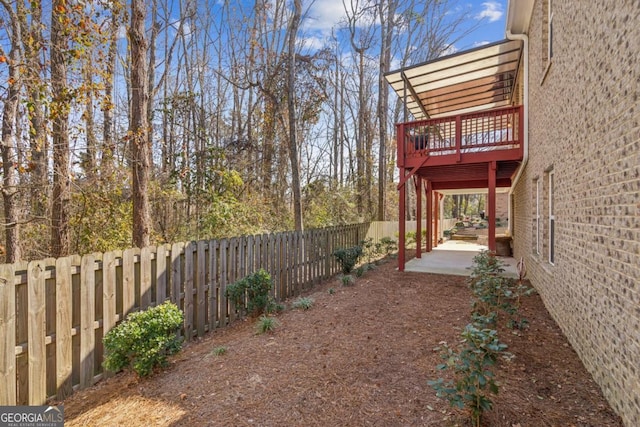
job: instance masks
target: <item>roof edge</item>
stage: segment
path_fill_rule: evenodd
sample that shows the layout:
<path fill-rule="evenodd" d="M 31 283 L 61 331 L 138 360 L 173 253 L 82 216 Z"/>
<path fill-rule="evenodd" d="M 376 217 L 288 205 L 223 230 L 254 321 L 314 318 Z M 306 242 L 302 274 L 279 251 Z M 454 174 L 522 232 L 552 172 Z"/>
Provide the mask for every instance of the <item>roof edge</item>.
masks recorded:
<path fill-rule="evenodd" d="M 509 0 L 507 7 L 507 16 L 506 20 L 505 33 L 522 34 L 527 34 L 529 30 L 529 27 L 533 11 L 533 7 L 535 2 L 534 0 Z"/>

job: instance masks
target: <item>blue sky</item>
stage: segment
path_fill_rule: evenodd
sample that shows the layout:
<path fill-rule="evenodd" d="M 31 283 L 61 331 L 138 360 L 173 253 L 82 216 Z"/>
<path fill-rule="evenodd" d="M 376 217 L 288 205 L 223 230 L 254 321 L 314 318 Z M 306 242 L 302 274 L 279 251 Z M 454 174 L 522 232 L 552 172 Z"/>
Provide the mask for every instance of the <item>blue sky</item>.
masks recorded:
<path fill-rule="evenodd" d="M 504 38 L 505 21 L 506 17 L 507 0 L 472 0 L 467 2 L 472 6 L 474 17 L 482 21 L 482 23 L 476 31 L 462 41 L 457 48 L 461 50 L 467 49 L 475 46 L 501 40 Z"/>
<path fill-rule="evenodd" d="M 504 39 L 505 20 L 507 0 L 457 0 L 449 0 L 458 8 L 470 9 L 471 23 L 480 23 L 478 29 L 452 46 L 452 52 L 468 49 L 480 45 Z M 303 2 L 309 8 L 306 16 L 305 23 L 307 44 L 319 46 L 323 43 L 321 39 L 329 33 L 331 29 L 345 16 L 343 0 L 308 0 Z"/>

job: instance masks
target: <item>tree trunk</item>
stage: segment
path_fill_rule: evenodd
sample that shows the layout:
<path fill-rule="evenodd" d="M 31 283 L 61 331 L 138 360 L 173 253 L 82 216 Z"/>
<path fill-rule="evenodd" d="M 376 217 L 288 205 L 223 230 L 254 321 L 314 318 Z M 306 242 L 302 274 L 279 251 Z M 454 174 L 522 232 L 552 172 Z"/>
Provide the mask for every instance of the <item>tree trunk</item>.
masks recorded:
<path fill-rule="evenodd" d="M 66 2 L 62 0 L 54 0 L 52 7 L 51 32 L 51 74 L 52 98 L 51 112 L 52 124 L 53 164 L 53 196 L 52 211 L 51 252 L 52 256 L 57 258 L 69 255 L 70 247 L 70 238 L 69 215 L 71 198 L 70 185 L 69 146 L 68 125 L 70 98 L 67 88 L 67 66 L 65 60 L 65 52 L 67 48 L 68 38 L 63 24 Z"/>
<path fill-rule="evenodd" d="M 2 169 L 3 173 L 2 186 L 2 192 L 4 208 L 5 248 L 5 263 L 12 263 L 20 261 L 21 257 L 18 218 L 19 214 L 17 201 L 18 191 L 18 174 L 16 168 L 16 133 L 15 128 L 20 89 L 20 77 L 19 65 L 21 60 L 20 56 L 21 30 L 18 18 L 11 7 L 3 1 L 2 4 L 11 18 L 11 49 L 8 60 L 9 76 L 9 82 L 2 117 Z"/>
<path fill-rule="evenodd" d="M 150 149 L 148 137 L 148 117 L 147 113 L 149 92 L 148 88 L 147 67 L 147 42 L 145 38 L 145 17 L 146 5 L 144 0 L 131 0 L 131 20 L 128 32 L 131 50 L 131 116 L 129 129 L 130 147 L 132 166 L 133 209 L 133 244 L 140 248 L 149 246 L 151 229 L 149 209 L 149 201 L 148 190 L 150 167 Z"/>
<path fill-rule="evenodd" d="M 291 21 L 289 31 L 288 48 L 289 54 L 288 59 L 289 63 L 288 76 L 288 98 L 289 134 L 289 153 L 291 165 L 295 230 L 299 231 L 303 230 L 302 207 L 298 149 L 296 136 L 297 124 L 295 97 L 296 65 L 296 51 L 295 44 L 301 19 L 301 0 L 293 0 L 294 12 Z"/>

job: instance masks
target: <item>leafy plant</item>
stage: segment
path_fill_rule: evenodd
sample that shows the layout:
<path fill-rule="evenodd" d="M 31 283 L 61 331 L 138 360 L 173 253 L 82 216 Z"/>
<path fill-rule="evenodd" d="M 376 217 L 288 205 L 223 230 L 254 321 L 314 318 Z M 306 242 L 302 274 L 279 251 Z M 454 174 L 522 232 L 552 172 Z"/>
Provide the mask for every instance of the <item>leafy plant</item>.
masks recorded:
<path fill-rule="evenodd" d="M 499 355 L 508 347 L 497 339 L 497 331 L 490 329 L 480 329 L 469 323 L 462 332 L 463 344 L 459 350 L 452 349 L 445 342 L 441 356 L 446 361 L 437 368 L 443 370 L 452 369 L 456 375 L 454 380 L 446 381 L 442 378 L 427 383 L 435 390 L 438 397 L 448 400 L 451 405 L 461 408 L 467 407 L 470 412 L 471 418 L 474 426 L 480 426 L 480 422 L 483 412 L 492 408 L 492 402 L 488 396 L 498 393 L 498 385 L 494 379 L 494 374 L 490 369 L 496 362 Z"/>
<path fill-rule="evenodd" d="M 279 322 L 273 317 L 263 315 L 259 319 L 257 323 L 256 329 L 258 334 L 263 334 L 275 330 L 279 326 Z"/>
<path fill-rule="evenodd" d="M 213 354 L 216 356 L 222 356 L 227 353 L 227 348 L 224 346 L 217 346 L 212 350 L 212 354 Z"/>
<path fill-rule="evenodd" d="M 350 274 L 360 258 L 363 254 L 363 250 L 362 246 L 357 245 L 347 248 L 342 248 L 335 251 L 332 254 L 336 259 L 341 268 L 343 274 Z"/>
<path fill-rule="evenodd" d="M 329 288 L 328 291 L 329 294 L 332 295 L 335 293 L 335 288 Z"/>
<path fill-rule="evenodd" d="M 307 310 L 313 306 L 314 302 L 313 298 L 307 297 L 300 297 L 292 303 L 292 307 L 295 309 L 300 309 Z"/>
<path fill-rule="evenodd" d="M 384 252 L 385 255 L 389 255 L 391 252 L 395 252 L 398 248 L 397 243 L 397 241 L 389 237 L 382 237 L 379 242 L 379 244 Z"/>
<path fill-rule="evenodd" d="M 239 280 L 232 284 L 227 286 L 225 293 L 237 308 L 243 308 L 249 315 L 256 316 L 269 311 L 273 307 L 273 302 L 269 293 L 272 287 L 272 280 L 270 274 L 263 269 L 261 269 L 256 272 Z"/>
<path fill-rule="evenodd" d="M 530 294 L 534 292 L 533 288 L 524 285 L 522 280 L 518 281 L 501 275 L 504 271 L 504 263 L 486 250 L 474 257 L 474 266 L 469 283 L 475 298 L 473 305 L 474 315 L 478 317 L 480 323 L 486 326 L 497 321 L 497 311 L 503 311 L 508 317 L 507 326 L 511 327 L 524 328 L 529 323 L 524 319 L 513 318 L 517 315 L 521 296 Z"/>
<path fill-rule="evenodd" d="M 141 312 L 130 313 L 127 319 L 109 331 L 103 341 L 106 353 L 105 360 L 103 364 L 106 369 L 116 372 L 130 366 L 141 377 L 147 376 L 157 367 L 165 366 L 167 357 L 178 352 L 181 348 L 182 340 L 177 334 L 183 322 L 183 314 L 175 304 L 168 302 Z"/>
<path fill-rule="evenodd" d="M 354 284 L 355 282 L 355 278 L 351 275 L 342 275 L 341 278 L 342 285 L 346 287 L 346 286 L 350 286 Z"/>

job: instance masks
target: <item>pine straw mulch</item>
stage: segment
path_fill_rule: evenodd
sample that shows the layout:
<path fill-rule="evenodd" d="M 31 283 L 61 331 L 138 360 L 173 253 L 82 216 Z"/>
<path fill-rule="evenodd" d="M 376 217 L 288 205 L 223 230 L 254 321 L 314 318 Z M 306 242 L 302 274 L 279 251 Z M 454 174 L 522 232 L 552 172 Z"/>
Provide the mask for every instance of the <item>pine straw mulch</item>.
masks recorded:
<path fill-rule="evenodd" d="M 307 294 L 316 301 L 308 311 L 288 309 L 277 317 L 280 326 L 272 333 L 255 335 L 255 320 L 240 320 L 229 328 L 217 330 L 188 345 L 172 360 L 168 368 L 147 379 L 138 379 L 129 371 L 102 381 L 92 388 L 76 393 L 64 401 L 66 426 L 464 426 L 468 423 L 464 412 L 437 398 L 426 382 L 443 375 L 435 368 L 442 361 L 434 348 L 441 342 L 456 343 L 459 339 L 459 333 L 470 320 L 470 293 L 464 277 L 418 273 L 398 273 L 395 260 L 391 259 L 359 278 L 354 286 L 344 287 L 335 279 L 316 286 Z M 484 418 L 485 426 L 622 426 L 621 421 L 611 410 L 598 388 L 544 307 L 539 296 L 523 298 L 521 310 L 531 326 L 517 335 L 508 329 L 500 330 L 500 338 L 515 356 L 511 362 L 501 361 L 496 369 L 501 388 L 493 409 Z M 212 351 L 220 345 L 228 351 L 220 357 Z"/>

